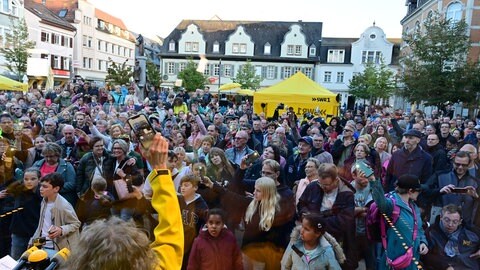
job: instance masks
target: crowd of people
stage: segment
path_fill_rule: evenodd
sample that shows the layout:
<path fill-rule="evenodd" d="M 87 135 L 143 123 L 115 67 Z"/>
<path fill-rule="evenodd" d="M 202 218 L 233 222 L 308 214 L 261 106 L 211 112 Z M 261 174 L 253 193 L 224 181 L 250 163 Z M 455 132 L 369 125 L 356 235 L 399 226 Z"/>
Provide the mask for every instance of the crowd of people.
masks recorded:
<path fill-rule="evenodd" d="M 368 269 L 480 269 L 480 203 L 479 196 L 480 160 L 480 119 L 467 119 L 447 111 L 434 111 L 428 117 L 420 110 L 409 113 L 380 106 L 361 111 L 343 111 L 340 116 L 325 118 L 318 114 L 295 115 L 294 111 L 279 104 L 272 117 L 253 112 L 251 100 L 247 98 L 232 100 L 216 97 L 206 88 L 190 92 L 168 89 L 151 90 L 143 101 L 135 84 L 128 86 L 98 87 L 93 83 L 78 81 L 46 92 L 31 88 L 28 93 L 0 92 L 0 224 L 0 258 L 8 254 L 17 260 L 26 249 L 40 239 L 45 239 L 44 248 L 58 250 L 66 247 L 78 253 L 70 264 L 71 270 L 88 261 L 96 261 L 98 270 L 107 263 L 99 253 L 108 247 L 117 246 L 118 254 L 108 254 L 117 269 L 150 269 L 141 265 L 175 266 L 175 259 L 160 253 L 176 251 L 181 269 L 357 269 L 360 261 Z M 160 189 L 154 181 L 160 161 L 151 159 L 139 141 L 142 137 L 134 133 L 127 119 L 138 114 L 146 115 L 151 125 L 168 145 L 163 166 L 168 170 L 171 190 Z M 371 235 L 374 208 L 381 213 L 380 237 Z M 170 249 L 161 247 L 154 252 L 146 246 L 151 242 L 157 247 L 177 236 Z M 178 204 L 161 198 L 169 192 L 176 192 Z M 144 258 L 128 263 L 128 255 Z"/>

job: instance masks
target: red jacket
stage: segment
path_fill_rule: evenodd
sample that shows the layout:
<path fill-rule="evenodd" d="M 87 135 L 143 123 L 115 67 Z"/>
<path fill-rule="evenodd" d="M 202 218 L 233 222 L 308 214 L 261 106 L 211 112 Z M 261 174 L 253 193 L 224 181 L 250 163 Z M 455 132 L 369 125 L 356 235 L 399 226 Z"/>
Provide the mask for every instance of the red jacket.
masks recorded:
<path fill-rule="evenodd" d="M 190 254 L 187 270 L 198 270 L 202 269 L 207 270 L 243 270 L 242 255 L 232 232 L 225 228 L 223 228 L 219 236 L 215 238 L 210 235 L 205 226 L 201 231 L 199 235 L 194 241 Z"/>

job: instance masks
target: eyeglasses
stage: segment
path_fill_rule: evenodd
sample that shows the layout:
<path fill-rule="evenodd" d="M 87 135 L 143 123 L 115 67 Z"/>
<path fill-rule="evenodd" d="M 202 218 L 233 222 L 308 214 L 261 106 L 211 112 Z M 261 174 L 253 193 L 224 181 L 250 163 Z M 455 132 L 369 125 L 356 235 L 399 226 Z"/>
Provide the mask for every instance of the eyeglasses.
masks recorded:
<path fill-rule="evenodd" d="M 124 150 L 122 148 L 118 147 L 114 147 L 111 149 L 116 150 Z"/>
<path fill-rule="evenodd" d="M 344 129 L 344 132 L 353 132 L 353 130 L 348 129 Z"/>
<path fill-rule="evenodd" d="M 19 110 L 20 110 L 20 108 L 12 108 L 12 110 L 16 110 L 14 111 Z"/>
<path fill-rule="evenodd" d="M 454 161 L 454 165 L 457 167 L 465 167 L 463 168 L 468 167 L 469 164 L 463 164 L 455 162 Z"/>
<path fill-rule="evenodd" d="M 442 219 L 444 223 L 449 224 L 451 224 L 455 226 L 460 224 L 461 223 L 461 219 L 457 220 L 452 220 L 446 217 L 443 217 Z"/>

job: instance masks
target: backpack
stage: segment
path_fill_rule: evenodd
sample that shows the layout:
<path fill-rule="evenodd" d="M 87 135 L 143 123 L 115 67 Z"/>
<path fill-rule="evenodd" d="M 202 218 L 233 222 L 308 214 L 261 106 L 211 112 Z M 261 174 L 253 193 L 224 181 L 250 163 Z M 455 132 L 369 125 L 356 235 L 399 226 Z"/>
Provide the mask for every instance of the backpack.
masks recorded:
<path fill-rule="evenodd" d="M 386 223 L 385 219 L 380 211 L 377 206 L 375 202 L 370 204 L 370 205 L 367 211 L 366 220 L 366 231 L 367 239 L 372 242 L 381 242 L 382 238 L 386 237 L 385 232 L 382 234 L 381 226 L 381 222 Z M 395 197 L 390 194 L 386 194 L 385 197 L 390 198 L 393 205 L 393 209 L 391 219 L 392 223 L 395 224 L 399 217 L 400 211 L 400 207 L 396 203 Z"/>

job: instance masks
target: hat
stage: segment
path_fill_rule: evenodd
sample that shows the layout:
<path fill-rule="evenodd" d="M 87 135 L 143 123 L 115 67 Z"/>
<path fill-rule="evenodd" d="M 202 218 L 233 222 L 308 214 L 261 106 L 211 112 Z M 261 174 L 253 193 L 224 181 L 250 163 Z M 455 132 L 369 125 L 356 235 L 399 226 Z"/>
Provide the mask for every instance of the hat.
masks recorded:
<path fill-rule="evenodd" d="M 473 128 L 476 130 L 480 130 L 480 125 L 477 125 Z"/>
<path fill-rule="evenodd" d="M 410 174 L 407 174 L 400 176 L 397 181 L 397 187 L 405 189 L 410 189 L 419 190 L 421 189 L 421 185 L 419 180 L 417 176 Z"/>
<path fill-rule="evenodd" d="M 300 142 L 302 141 L 310 145 L 310 147 L 313 147 L 313 141 L 311 137 L 309 136 L 305 136 L 301 138 L 297 141 Z"/>
<path fill-rule="evenodd" d="M 412 129 L 411 129 L 407 131 L 402 135 L 405 136 L 414 136 L 420 138 L 422 138 L 422 133 L 419 131 Z"/>

